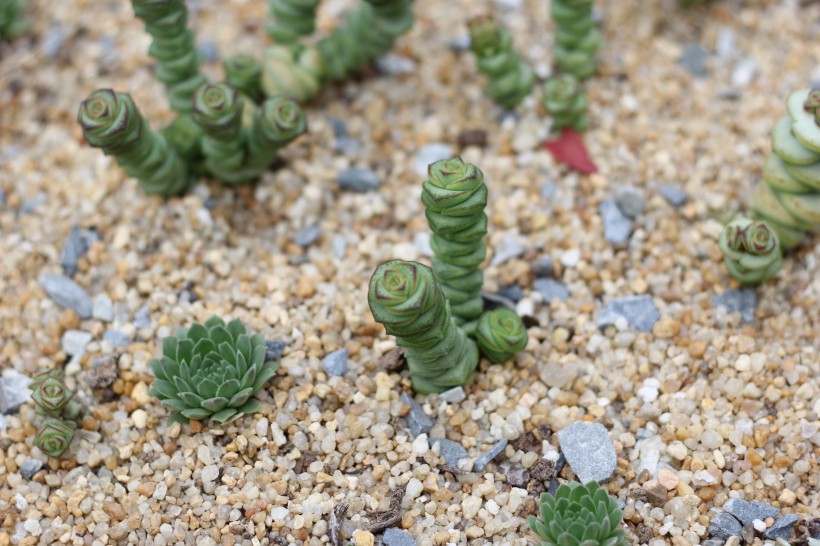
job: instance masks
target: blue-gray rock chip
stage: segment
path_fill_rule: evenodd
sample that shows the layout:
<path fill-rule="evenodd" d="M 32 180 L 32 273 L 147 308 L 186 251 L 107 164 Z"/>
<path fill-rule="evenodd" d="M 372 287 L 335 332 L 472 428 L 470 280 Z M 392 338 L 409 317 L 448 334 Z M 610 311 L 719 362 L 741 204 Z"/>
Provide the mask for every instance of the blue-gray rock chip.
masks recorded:
<path fill-rule="evenodd" d="M 618 207 L 625 216 L 631 219 L 637 218 L 643 212 L 646 203 L 642 192 L 637 188 L 630 185 L 617 187 L 614 193 L 614 199 Z"/>
<path fill-rule="evenodd" d="M 521 287 L 513 284 L 503 286 L 499 289 L 498 294 L 499 295 L 510 300 L 514 302 L 520 301 L 523 297 L 523 291 Z"/>
<path fill-rule="evenodd" d="M 440 454 L 445 460 L 447 465 L 453 468 L 458 468 L 458 462 L 462 459 L 466 458 L 469 456 L 467 452 L 461 444 L 447 439 L 431 438 L 429 440 L 430 447 L 433 448 L 436 444 L 440 444 Z"/>
<path fill-rule="evenodd" d="M 402 392 L 400 398 L 401 402 L 410 405 L 410 410 L 406 418 L 407 427 L 413 437 L 428 433 L 434 425 L 433 419 L 425 413 L 422 407 L 410 396 L 406 392 Z"/>
<path fill-rule="evenodd" d="M 475 472 L 479 472 L 483 471 L 487 464 L 504 451 L 508 443 L 508 440 L 502 439 L 495 444 L 488 450 L 478 457 L 474 462 L 473 469 Z"/>
<path fill-rule="evenodd" d="M 586 483 L 592 480 L 602 482 L 610 478 L 615 471 L 617 460 L 615 448 L 605 427 L 599 423 L 575 422 L 557 433 L 559 445 L 566 460 L 581 483 Z"/>
<path fill-rule="evenodd" d="M 329 354 L 323 359 L 322 364 L 326 373 L 331 376 L 343 376 L 348 370 L 348 362 L 349 354 L 347 349 L 340 349 Z"/>
<path fill-rule="evenodd" d="M 521 256 L 525 250 L 517 236 L 508 235 L 501 238 L 495 245 L 493 257 L 491 261 L 491 266 L 497 266 L 513 258 Z"/>
<path fill-rule="evenodd" d="M 66 308 L 73 309 L 81 318 L 86 319 L 92 317 L 93 304 L 89 294 L 72 280 L 63 275 L 44 275 L 40 277 L 40 283 L 46 293 L 59 305 Z"/>
<path fill-rule="evenodd" d="M 286 342 L 282 340 L 266 340 L 266 361 L 275 361 L 280 359 L 283 353 L 286 346 Z"/>
<path fill-rule="evenodd" d="M 695 43 L 687 46 L 682 53 L 680 60 L 680 64 L 695 77 L 702 77 L 707 74 L 706 61 L 709 57 L 709 52 L 702 45 Z"/>
<path fill-rule="evenodd" d="M 144 305 L 134 313 L 133 325 L 137 330 L 149 327 L 151 323 L 148 306 Z"/>
<path fill-rule="evenodd" d="M 769 517 L 773 518 L 779 515 L 779 509 L 764 503 L 753 501 L 748 501 L 737 498 L 731 498 L 722 505 L 724 510 L 732 515 L 736 518 L 744 525 L 750 525 L 755 519 L 764 520 Z"/>
<path fill-rule="evenodd" d="M 552 260 L 550 256 L 546 255 L 540 255 L 532 266 L 532 270 L 533 274 L 537 277 L 550 277 L 552 274 L 554 269 L 554 265 Z"/>
<path fill-rule="evenodd" d="M 341 172 L 338 177 L 338 183 L 340 188 L 360 192 L 366 192 L 374 190 L 378 188 L 380 184 L 379 177 L 372 170 L 365 168 L 351 168 Z"/>
<path fill-rule="evenodd" d="M 540 188 L 540 192 L 541 198 L 547 201 L 551 200 L 555 196 L 557 192 L 557 185 L 551 181 L 547 181 L 542 184 Z"/>
<path fill-rule="evenodd" d="M 713 517 L 708 527 L 708 531 L 711 536 L 726 540 L 733 536 L 741 537 L 742 525 L 738 520 L 730 514 L 725 512 L 723 512 Z"/>
<path fill-rule="evenodd" d="M 12 368 L 8 368 L 0 378 L 0 413 L 7 414 L 15 410 L 23 404 L 29 401 L 31 392 L 28 387 L 31 382 L 30 378 L 21 374 Z"/>
<path fill-rule="evenodd" d="M 566 301 L 569 296 L 569 292 L 566 286 L 562 282 L 549 278 L 539 278 L 533 284 L 533 288 L 542 296 L 544 303 L 549 303 L 556 299 L 560 301 Z"/>
<path fill-rule="evenodd" d="M 650 332 L 654 324 L 660 319 L 660 315 L 651 296 L 647 295 L 642 295 L 623 298 L 611 301 L 604 308 L 600 314 L 597 323 L 599 328 L 605 328 L 616 323 L 620 317 L 624 317 L 629 325 L 641 331 Z"/>
<path fill-rule="evenodd" d="M 750 288 L 738 290 L 729 289 L 711 299 L 713 308 L 724 307 L 729 313 L 740 312 L 742 322 L 746 323 L 750 323 L 754 321 L 754 317 L 758 302 L 756 290 Z"/>
<path fill-rule="evenodd" d="M 43 467 L 43 462 L 39 460 L 35 459 L 26 459 L 20 466 L 20 470 L 21 474 L 24 479 L 29 480 Z"/>
<path fill-rule="evenodd" d="M 666 200 L 669 204 L 676 208 L 678 208 L 684 204 L 688 199 L 688 194 L 676 187 L 665 183 L 658 184 L 658 191 Z"/>
<path fill-rule="evenodd" d="M 618 245 L 625 244 L 628 240 L 632 230 L 632 224 L 630 219 L 623 213 L 614 200 L 605 200 L 599 204 L 599 210 L 604 226 L 604 237 L 610 243 Z"/>
<path fill-rule="evenodd" d="M 77 271 L 77 263 L 80 258 L 86 254 L 91 244 L 100 239 L 95 231 L 91 230 L 80 229 L 75 224 L 72 228 L 68 238 L 65 242 L 61 254 L 61 264 L 66 275 L 73 278 Z"/>
<path fill-rule="evenodd" d="M 406 531 L 395 528 L 389 528 L 385 530 L 382 539 L 382 543 L 386 546 L 417 546 L 416 541 Z"/>
<path fill-rule="evenodd" d="M 776 519 L 773 525 L 764 532 L 764 536 L 766 539 L 775 540 L 779 538 L 786 540 L 790 539 L 794 531 L 794 527 L 799 518 L 799 516 L 795 514 L 789 514 Z"/>
<path fill-rule="evenodd" d="M 113 348 L 123 347 L 127 347 L 131 342 L 131 337 L 127 334 L 119 330 L 109 329 L 103 335 L 103 340 L 109 342 Z"/>
<path fill-rule="evenodd" d="M 294 243 L 304 248 L 309 246 L 315 242 L 319 238 L 321 231 L 318 224 L 313 224 L 297 232 L 292 239 Z"/>
<path fill-rule="evenodd" d="M 464 391 L 462 386 L 457 386 L 441 393 L 439 396 L 439 399 L 448 403 L 453 403 L 451 404 L 459 403 L 465 399 L 466 397 L 465 391 Z"/>

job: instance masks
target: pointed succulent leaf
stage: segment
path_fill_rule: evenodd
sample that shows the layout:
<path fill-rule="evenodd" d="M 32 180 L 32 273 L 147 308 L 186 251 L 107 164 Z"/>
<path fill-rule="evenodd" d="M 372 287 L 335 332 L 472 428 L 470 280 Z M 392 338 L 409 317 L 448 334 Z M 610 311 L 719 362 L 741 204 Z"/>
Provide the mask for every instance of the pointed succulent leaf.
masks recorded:
<path fill-rule="evenodd" d="M 214 397 L 205 400 L 202 402 L 201 407 L 213 413 L 220 411 L 227 406 L 229 401 L 227 398 L 219 397 Z"/>
<path fill-rule="evenodd" d="M 180 411 L 188 408 L 189 406 L 182 401 L 177 398 L 170 398 L 161 400 L 161 403 L 173 409 Z"/>
<path fill-rule="evenodd" d="M 177 338 L 173 336 L 169 336 L 162 339 L 162 352 L 164 356 L 173 361 L 177 360 Z"/>
<path fill-rule="evenodd" d="M 274 376 L 278 368 L 278 366 L 274 364 L 265 367 L 260 371 L 256 378 L 254 382 L 253 388 L 254 392 L 255 392 L 262 388 L 268 380 Z"/>
<path fill-rule="evenodd" d="M 204 399 L 193 392 L 179 392 L 178 397 L 190 407 L 199 407 Z"/>
<path fill-rule="evenodd" d="M 209 379 L 205 379 L 197 385 L 197 393 L 202 397 L 206 399 L 216 396 L 219 388 L 219 385 L 215 382 Z"/>
<path fill-rule="evenodd" d="M 198 341 L 194 349 L 195 354 L 199 356 L 204 360 L 208 355 L 217 351 L 217 346 L 212 339 L 204 338 Z"/>
<path fill-rule="evenodd" d="M 177 361 L 181 363 L 187 363 L 191 361 L 194 351 L 194 342 L 190 339 L 182 339 L 178 341 L 177 352 Z"/>
<path fill-rule="evenodd" d="M 254 392 L 253 387 L 248 387 L 237 392 L 230 400 L 229 405 L 232 407 L 238 407 L 243 405 L 250 397 Z"/>
<path fill-rule="evenodd" d="M 243 376 L 241 382 L 241 386 L 244 390 L 244 388 L 252 388 L 256 379 L 257 375 L 257 368 L 253 366 L 250 366 Z"/>
<path fill-rule="evenodd" d="M 260 345 L 256 345 L 253 350 L 251 362 L 252 362 L 252 366 L 257 367 L 261 366 L 265 361 L 265 357 L 267 350 L 263 340 L 263 343 Z"/>
<path fill-rule="evenodd" d="M 209 338 L 209 333 L 208 329 L 204 326 L 199 324 L 194 324 L 188 329 L 187 336 L 195 344 L 201 340 Z"/>
<path fill-rule="evenodd" d="M 233 366 L 237 366 L 237 354 L 229 342 L 221 342 L 218 347 L 219 353 L 226 362 Z"/>
<path fill-rule="evenodd" d="M 246 335 L 246 329 L 238 319 L 236 319 L 229 322 L 226 327 L 231 334 L 234 341 L 238 344 L 240 335 Z"/>
<path fill-rule="evenodd" d="M 243 356 L 246 362 L 251 361 L 252 357 L 252 348 L 250 338 L 245 334 L 240 334 L 235 340 L 237 352 Z"/>
<path fill-rule="evenodd" d="M 189 422 L 189 418 L 185 416 L 179 411 L 174 413 L 169 416 L 167 422 L 169 425 L 175 423 L 186 424 Z"/>
<path fill-rule="evenodd" d="M 203 420 L 208 418 L 214 413 L 209 410 L 202 408 L 199 407 L 195 408 L 190 408 L 186 409 L 181 412 L 184 416 L 190 419 L 199 420 Z"/>
<path fill-rule="evenodd" d="M 247 401 L 240 407 L 238 409 L 239 412 L 243 414 L 250 414 L 258 411 L 261 406 L 261 402 L 254 398 L 252 398 Z"/>
<path fill-rule="evenodd" d="M 160 399 L 171 399 L 176 398 L 178 390 L 174 384 L 167 380 L 157 379 L 150 385 L 149 394 Z"/>
<path fill-rule="evenodd" d="M 224 397 L 229 399 L 237 393 L 240 389 L 240 385 L 238 380 L 234 379 L 229 379 L 220 385 L 219 386 L 216 395 L 220 397 Z"/>
<path fill-rule="evenodd" d="M 238 410 L 232 407 L 228 407 L 218 412 L 213 414 L 210 418 L 215 421 L 222 423 L 227 421 L 238 414 Z"/>
<path fill-rule="evenodd" d="M 213 316 L 204 323 L 204 327 L 208 329 L 209 331 L 216 327 L 224 327 L 225 323 L 222 319 L 216 316 Z"/>
<path fill-rule="evenodd" d="M 224 343 L 230 346 L 233 345 L 233 339 L 231 335 L 225 327 L 221 326 L 215 326 L 209 330 L 210 338 L 216 345 L 218 348 Z"/>

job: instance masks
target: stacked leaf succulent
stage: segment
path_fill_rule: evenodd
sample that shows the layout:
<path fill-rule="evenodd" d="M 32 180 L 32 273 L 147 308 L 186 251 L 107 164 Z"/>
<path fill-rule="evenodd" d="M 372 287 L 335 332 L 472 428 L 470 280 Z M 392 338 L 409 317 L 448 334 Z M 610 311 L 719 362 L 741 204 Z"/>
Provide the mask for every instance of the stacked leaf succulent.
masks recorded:
<path fill-rule="evenodd" d="M 0 41 L 10 40 L 22 34 L 26 31 L 28 24 L 24 16 L 24 4 L 23 0 L 0 0 Z"/>
<path fill-rule="evenodd" d="M 62 370 L 57 369 L 40 371 L 32 377 L 32 383 L 28 386 L 31 390 L 36 412 L 41 418 L 41 422 L 34 440 L 34 444 L 49 456 L 59 457 L 67 450 L 73 439 L 76 426 L 75 420 L 80 412 L 79 404 L 72 400 L 73 394 L 64 383 Z"/>
<path fill-rule="evenodd" d="M 468 28 L 471 40 L 470 48 L 476 55 L 479 71 L 487 77 L 487 94 L 505 108 L 514 108 L 531 92 L 535 81 L 535 75 L 532 68 L 513 48 L 511 34 L 505 29 L 500 27 L 491 17 L 479 17 L 470 21 Z"/>
<path fill-rule="evenodd" d="M 267 27 L 268 33 L 277 44 L 287 44 L 296 43 L 300 37 L 311 35 L 315 29 L 316 11 L 321 0 L 269 0 L 269 9 L 272 21 Z"/>
<path fill-rule="evenodd" d="M 732 276 L 744 284 L 751 285 L 759 284 L 773 277 L 782 266 L 782 251 L 776 233 L 764 222 L 759 222 L 744 218 L 732 221 L 726 226 L 720 236 L 719 245 L 724 254 L 724 260 L 727 268 Z"/>
<path fill-rule="evenodd" d="M 149 362 L 156 378 L 148 392 L 175 411 L 168 421 L 186 423 L 189 419 L 228 422 L 258 410 L 260 403 L 254 396 L 276 372 L 278 363 L 267 358 L 267 348 L 263 335 L 249 333 L 239 320 L 227 323 L 214 316 L 203 324 L 194 324 L 189 328 L 179 330 L 176 336 L 170 336 L 163 339 L 162 356 Z"/>
<path fill-rule="evenodd" d="M 595 482 L 591 481 L 585 485 L 573 482 L 559 486 L 554 496 L 544 492 L 540 498 L 540 513 L 538 517 L 530 515 L 528 522 L 531 529 L 542 541 L 540 546 L 628 546 L 623 530 L 619 528 L 624 514 L 617 505 L 617 501 Z"/>
<path fill-rule="evenodd" d="M 317 96 L 321 90 L 323 79 L 323 63 L 320 51 L 316 46 L 281 46 L 275 45 L 266 49 L 262 63 L 261 86 L 265 95 L 270 96 L 284 96 L 302 103 L 308 102 Z"/>
<path fill-rule="evenodd" d="M 494 363 L 502 363 L 510 359 L 527 345 L 528 337 L 526 329 L 519 316 L 512 310 L 508 308 L 499 308 L 494 310 L 486 311 L 480 317 L 475 332 L 475 337 L 481 353 Z"/>
<path fill-rule="evenodd" d="M 559 72 L 572 74 L 581 80 L 588 78 L 597 71 L 597 54 L 601 44 L 601 35 L 594 22 L 592 16 L 594 0 L 551 0 L 551 14 L 556 26 L 555 33 L 555 43 L 553 51 L 554 62 Z"/>
<path fill-rule="evenodd" d="M 578 78 L 571 74 L 565 73 L 556 76 L 548 80 L 544 86 L 543 99 L 545 107 L 552 119 L 552 128 L 556 133 L 565 128 L 570 128 L 580 131 L 586 130 L 590 124 L 586 114 L 587 104 L 586 95 Z"/>

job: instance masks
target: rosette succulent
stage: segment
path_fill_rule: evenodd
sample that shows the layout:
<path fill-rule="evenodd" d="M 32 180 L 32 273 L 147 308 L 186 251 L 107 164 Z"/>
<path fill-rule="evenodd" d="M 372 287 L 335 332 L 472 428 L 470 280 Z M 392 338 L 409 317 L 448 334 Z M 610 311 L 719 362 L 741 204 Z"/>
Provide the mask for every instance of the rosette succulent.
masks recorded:
<path fill-rule="evenodd" d="M 73 421 L 79 414 L 79 405 L 72 400 L 73 394 L 64 383 L 62 370 L 56 369 L 40 371 L 33 376 L 29 387 L 32 391 L 32 399 L 35 404 L 36 413 L 43 417 L 34 441 L 35 445 L 49 456 L 58 457 L 63 454 L 70 444 L 74 436 L 76 425 Z"/>
<path fill-rule="evenodd" d="M 261 84 L 262 70 L 262 63 L 250 54 L 240 54 L 227 58 L 223 63 L 226 82 L 250 99 L 259 103 L 264 97 Z"/>
<path fill-rule="evenodd" d="M 475 337 L 479 348 L 482 354 L 495 363 L 501 363 L 510 359 L 527 345 L 528 337 L 527 331 L 521 319 L 513 310 L 506 308 L 499 308 L 483 313 L 480 317 L 475 332 Z"/>
<path fill-rule="evenodd" d="M 52 457 L 60 457 L 68 448 L 73 440 L 76 427 L 74 423 L 50 416 L 46 416 L 43 420 L 34 440 L 34 444 L 46 454 Z"/>
<path fill-rule="evenodd" d="M 199 125 L 203 132 L 202 149 L 205 159 L 205 168 L 220 180 L 234 184 L 247 182 L 242 169 L 246 160 L 247 150 L 246 136 L 242 127 L 243 102 L 235 89 L 224 83 L 203 85 L 194 96 L 193 120 Z"/>
<path fill-rule="evenodd" d="M 581 83 L 578 78 L 566 72 L 550 79 L 544 84 L 543 103 L 553 120 L 552 127 L 555 132 L 559 132 L 563 129 L 568 127 L 580 131 L 586 130 L 590 124 L 586 114 L 587 104 L 587 98 Z"/>
<path fill-rule="evenodd" d="M 304 113 L 297 102 L 283 96 L 268 99 L 255 114 L 248 138 L 248 152 L 247 169 L 254 171 L 259 175 L 267 169 L 275 159 L 279 150 L 283 148 L 307 130 L 307 121 Z"/>
<path fill-rule="evenodd" d="M 724 261 L 731 275 L 741 283 L 754 285 L 762 283 L 774 276 L 782 265 L 782 255 L 779 242 L 776 233 L 764 222 L 760 222 L 747 219 L 738 219 L 729 223 L 724 229 L 720 236 L 719 245 L 724 254 Z"/>
<path fill-rule="evenodd" d="M 189 328 L 180 330 L 177 335 L 163 338 L 163 356 L 149 362 L 156 378 L 148 392 L 175 411 L 168 421 L 186 423 L 190 419 L 229 422 L 245 414 L 256 412 L 260 405 L 259 401 L 252 397 L 276 372 L 279 363 L 266 359 L 266 344 L 263 336 L 259 334 L 251 335 L 238 319 L 227 323 L 215 316 L 203 324 L 194 324 Z"/>
<path fill-rule="evenodd" d="M 623 530 L 618 527 L 624 515 L 618 507 L 617 501 L 594 481 L 585 485 L 575 482 L 560 485 L 554 497 L 548 493 L 543 493 L 540 498 L 540 517 L 530 516 L 527 521 L 532 531 L 542 539 L 541 546 L 628 546 Z"/>
<path fill-rule="evenodd" d="M 320 0 L 269 0 L 269 10 L 272 21 L 267 28 L 268 33 L 275 42 L 282 44 L 295 43 L 300 37 L 309 35 L 315 31 L 315 25 L 316 13 Z"/>

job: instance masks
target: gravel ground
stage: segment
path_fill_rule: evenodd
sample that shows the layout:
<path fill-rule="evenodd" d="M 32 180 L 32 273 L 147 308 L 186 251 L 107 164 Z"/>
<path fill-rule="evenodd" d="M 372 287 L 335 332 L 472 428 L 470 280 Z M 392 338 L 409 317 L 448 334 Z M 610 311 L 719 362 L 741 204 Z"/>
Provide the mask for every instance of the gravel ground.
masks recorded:
<path fill-rule="evenodd" d="M 468 15 L 492 10 L 514 31 L 518 47 L 543 78 L 549 73 L 552 26 L 544 0 L 416 0 L 417 24 L 388 58 L 359 80 L 329 90 L 307 111 L 311 130 L 283 153 L 284 165 L 255 186 L 234 191 L 205 180 L 187 197 L 164 200 L 145 196 L 112 160 L 86 145 L 74 120 L 79 102 L 98 86 L 130 91 L 155 128 L 171 116 L 146 52 L 148 39 L 126 1 L 29 1 L 32 35 L 0 48 L 0 360 L 6 389 L 23 375 L 64 362 L 69 383 L 90 408 L 67 459 L 49 459 L 34 447 L 31 403 L 0 416 L 0 544 L 329 544 L 331 514 L 337 509 L 343 535 L 358 546 L 381 541 L 380 521 L 408 532 L 385 534 L 386 544 L 534 544 L 524 520 L 556 471 L 570 479 L 583 463 L 560 466 L 558 431 L 576 422 L 599 422 L 616 457 L 606 487 L 623 505 L 631 544 L 698 544 L 710 538 L 709 524 L 732 497 L 762 502 L 784 515 L 817 516 L 820 511 L 820 247 L 817 236 L 785 260 L 783 272 L 755 293 L 737 291 L 722 265 L 716 239 L 725 210 L 742 208 L 762 167 L 770 132 L 790 92 L 820 78 L 820 4 L 767 0 L 728 0 L 683 12 L 674 1 L 599 1 L 606 42 L 600 75 L 588 83 L 592 129 L 584 136 L 600 174 L 579 177 L 557 164 L 538 144 L 548 133 L 547 119 L 534 94 L 512 116 L 490 103 L 470 55 L 459 51 Z M 446 396 L 417 397 L 420 409 L 409 405 L 407 373 L 393 368 L 395 342 L 373 321 L 366 304 L 366 281 L 379 262 L 392 258 L 428 260 L 418 167 L 444 146 L 483 168 L 491 191 L 486 291 L 511 297 L 529 325 L 529 347 L 505 366 L 482 363 L 474 383 Z M 165 425 L 168 412 L 146 394 L 152 377 L 147 365 L 164 334 L 214 314 L 240 320 L 269 339 L 287 342 L 279 373 L 263 392 L 263 411 L 223 427 Z M 204 53 L 213 58 L 263 48 L 265 2 L 200 0 L 190 2 Z M 94 302 L 90 319 L 61 306 L 43 290 L 42 275 L 62 275 L 63 250 L 74 226 L 88 249 L 77 261 L 74 280 Z M 356 166 L 374 171 L 379 188 L 363 193 L 339 188 L 339 174 Z M 623 244 L 607 241 L 602 210 L 610 221 L 630 222 L 631 235 Z M 321 361 L 340 348 L 348 350 L 347 372 L 331 377 Z M 410 410 L 432 416 L 430 432 L 413 437 L 404 418 Z M 325 0 L 319 26 L 327 31 L 350 1 Z M 463 146 L 467 130 L 485 131 L 485 146 Z M 495 445 L 501 453 L 479 472 L 476 459 Z M 635 219 L 612 217 L 611 199 Z M 211 78 L 221 74 L 217 59 L 206 67 Z"/>

